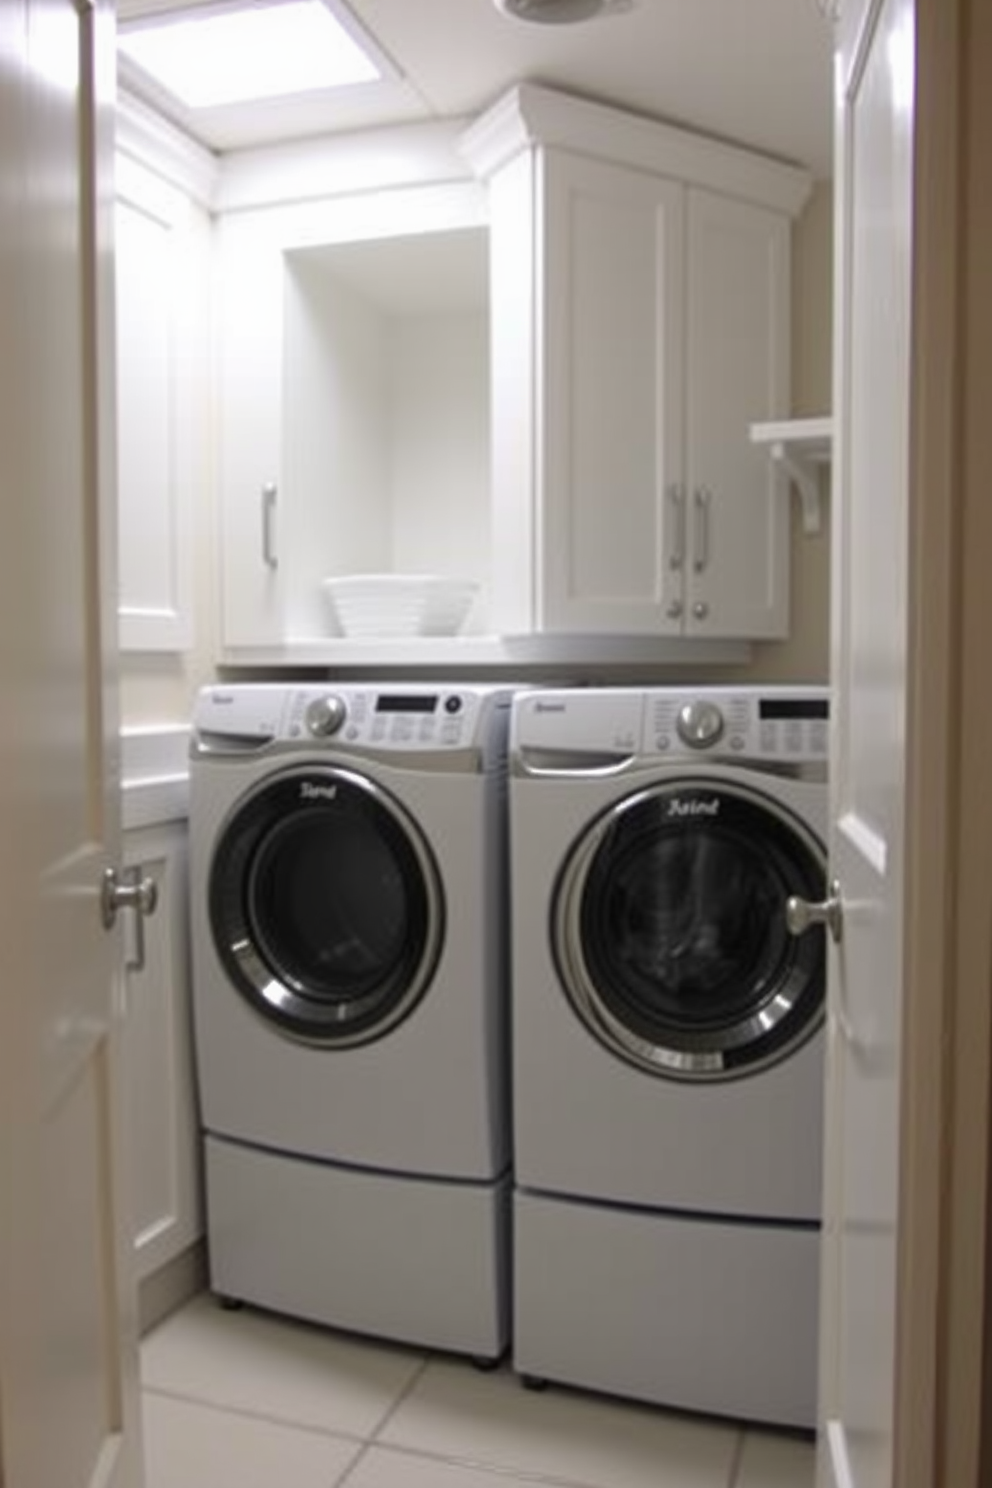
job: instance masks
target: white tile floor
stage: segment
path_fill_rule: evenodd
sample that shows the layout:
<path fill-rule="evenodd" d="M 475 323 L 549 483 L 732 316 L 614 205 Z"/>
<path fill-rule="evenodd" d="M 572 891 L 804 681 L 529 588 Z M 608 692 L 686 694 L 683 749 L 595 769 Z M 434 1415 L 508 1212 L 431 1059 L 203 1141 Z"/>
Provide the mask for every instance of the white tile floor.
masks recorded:
<path fill-rule="evenodd" d="M 814 1488 L 814 1448 L 805 1438 L 653 1409 L 553 1386 L 542 1392 L 526 1391 L 508 1368 L 484 1374 L 465 1361 L 334 1333 L 252 1310 L 224 1311 L 206 1294 L 193 1299 L 146 1336 L 141 1347 L 148 1488 L 529 1488 Z"/>

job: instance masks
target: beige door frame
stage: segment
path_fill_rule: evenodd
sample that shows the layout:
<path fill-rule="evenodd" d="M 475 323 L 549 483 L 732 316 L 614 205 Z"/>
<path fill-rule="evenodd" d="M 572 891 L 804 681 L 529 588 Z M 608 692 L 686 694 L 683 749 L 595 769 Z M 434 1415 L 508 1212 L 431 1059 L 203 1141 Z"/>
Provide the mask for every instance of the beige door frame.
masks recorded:
<path fill-rule="evenodd" d="M 992 9 L 985 0 L 918 0 L 916 197 L 911 424 L 909 760 L 904 1045 L 895 1481 L 902 1488 L 980 1488 L 992 1481 L 992 1412 L 982 1410 L 992 1387 L 992 1253 L 989 1248 L 992 1144 L 992 777 L 992 272 Z"/>

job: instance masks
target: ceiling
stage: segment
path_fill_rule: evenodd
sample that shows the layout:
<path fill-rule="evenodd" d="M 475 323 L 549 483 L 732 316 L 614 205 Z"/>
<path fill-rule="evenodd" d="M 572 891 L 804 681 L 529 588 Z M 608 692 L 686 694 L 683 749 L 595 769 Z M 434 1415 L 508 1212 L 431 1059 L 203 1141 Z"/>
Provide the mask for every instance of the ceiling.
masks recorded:
<path fill-rule="evenodd" d="M 832 27 L 824 15 L 827 0 L 635 0 L 597 19 L 574 25 L 531 24 L 499 13 L 492 0 L 347 0 L 346 6 L 392 62 L 398 75 L 385 85 L 338 90 L 346 96 L 311 94 L 301 100 L 271 100 L 248 109 L 231 107 L 172 117 L 210 149 L 227 151 L 284 139 L 406 122 L 475 116 L 521 79 L 539 82 L 737 142 L 807 167 L 819 179 L 832 175 Z M 118 0 L 120 17 L 180 8 L 176 0 Z M 134 88 L 136 77 L 122 68 L 122 80 Z"/>

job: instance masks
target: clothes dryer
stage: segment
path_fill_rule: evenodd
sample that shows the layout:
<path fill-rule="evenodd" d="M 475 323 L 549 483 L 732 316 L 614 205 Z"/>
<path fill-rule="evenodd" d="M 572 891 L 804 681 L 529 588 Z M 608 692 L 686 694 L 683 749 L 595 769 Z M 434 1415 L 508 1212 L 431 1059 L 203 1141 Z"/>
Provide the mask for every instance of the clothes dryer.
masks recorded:
<path fill-rule="evenodd" d="M 558 1380 L 679 1407 L 805 1427 L 815 1421 L 825 958 L 822 926 L 796 939 L 786 927 L 786 900 L 825 898 L 827 694 L 817 688 L 550 690 L 517 696 L 511 725 L 510 800 L 513 1027 L 515 1366 L 526 1378 Z"/>
<path fill-rule="evenodd" d="M 208 686 L 197 698 L 191 738 L 190 866 L 195 1055 L 204 1143 L 210 1279 L 216 1293 L 344 1328 L 494 1359 L 507 1343 L 509 1208 L 505 953 L 505 814 L 507 694 L 471 685 L 262 685 Z"/>

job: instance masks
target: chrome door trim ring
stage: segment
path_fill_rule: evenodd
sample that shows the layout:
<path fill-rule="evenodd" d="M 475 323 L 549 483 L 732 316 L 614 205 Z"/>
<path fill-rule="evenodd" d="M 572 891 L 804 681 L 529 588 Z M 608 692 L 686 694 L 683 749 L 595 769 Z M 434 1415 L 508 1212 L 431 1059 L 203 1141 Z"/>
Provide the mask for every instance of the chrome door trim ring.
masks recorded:
<path fill-rule="evenodd" d="M 762 1017 L 752 1014 L 725 1031 L 722 1049 L 682 1048 L 644 1038 L 622 1021 L 603 999 L 586 964 L 581 923 L 583 896 L 592 864 L 608 831 L 627 813 L 652 799 L 700 791 L 734 797 L 774 818 L 800 844 L 825 879 L 827 864 L 825 848 L 808 824 L 783 805 L 761 791 L 736 782 L 693 776 L 680 781 L 677 777 L 636 790 L 618 800 L 591 822 L 574 842 L 562 866 L 553 893 L 549 929 L 553 958 L 563 994 L 592 1035 L 603 1045 L 628 1062 L 652 1074 L 685 1080 L 725 1080 L 747 1077 L 788 1057 L 821 1027 L 825 1014 L 825 996 L 820 997 L 817 1011 L 764 1053 L 745 1059 L 740 1055 L 749 1045 L 749 1034 L 760 1031 L 766 1041 L 796 1010 L 806 985 L 788 986 L 798 975 L 794 965 L 792 975 L 762 1010 Z"/>
<path fill-rule="evenodd" d="M 216 835 L 208 876 L 209 918 L 215 949 L 237 992 L 270 1027 L 298 1042 L 338 1049 L 354 1047 L 377 1040 L 398 1026 L 421 1000 L 436 972 L 444 939 L 445 909 L 442 884 L 433 853 L 413 817 L 389 792 L 365 775 L 343 766 L 310 763 L 272 773 L 236 802 Z M 344 1003 L 321 1002 L 273 970 L 256 944 L 245 903 L 248 874 L 232 885 L 222 861 L 225 845 L 237 837 L 239 824 L 276 789 L 318 780 L 357 791 L 388 819 L 404 845 L 417 872 L 424 903 L 423 936 L 414 967 L 398 994 L 389 996 L 381 1018 L 371 1016 L 383 997 L 381 985 Z M 254 857 L 265 838 L 265 827 L 259 829 L 250 850 Z"/>

